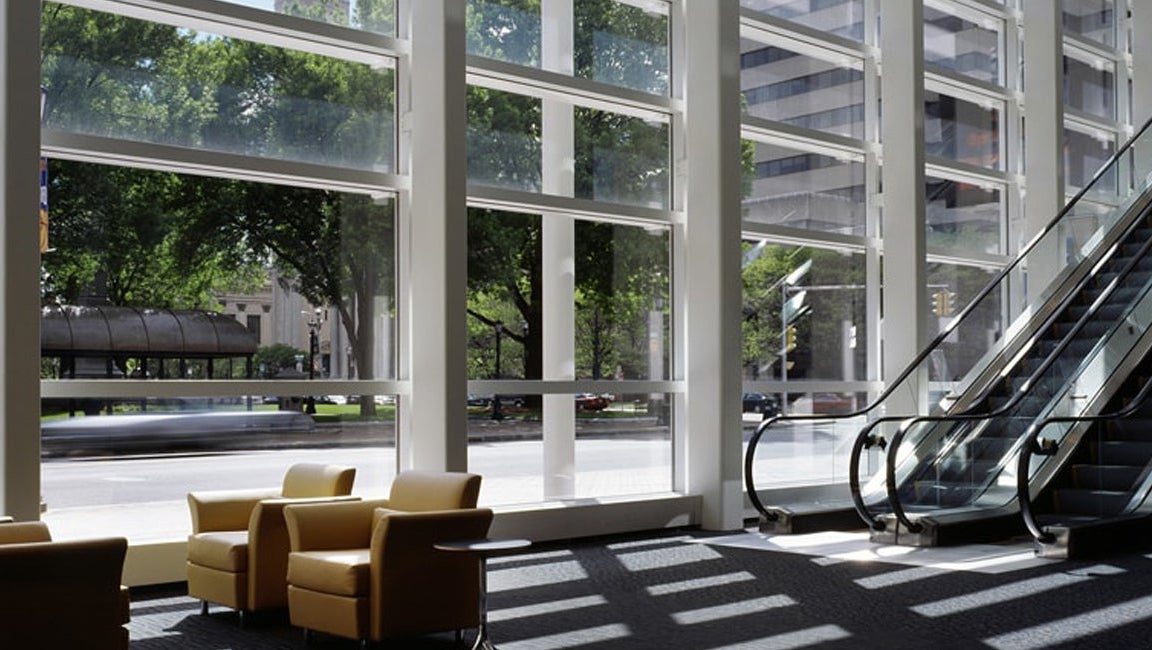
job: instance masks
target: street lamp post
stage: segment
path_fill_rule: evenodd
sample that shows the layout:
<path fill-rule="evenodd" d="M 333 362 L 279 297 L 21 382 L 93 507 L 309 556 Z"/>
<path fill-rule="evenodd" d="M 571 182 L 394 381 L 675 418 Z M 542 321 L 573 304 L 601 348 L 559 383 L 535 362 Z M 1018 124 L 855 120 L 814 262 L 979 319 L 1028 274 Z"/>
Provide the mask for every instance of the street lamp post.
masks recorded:
<path fill-rule="evenodd" d="M 323 310 L 317 306 L 312 313 L 312 317 L 307 324 L 309 328 L 308 380 L 315 379 L 315 366 L 316 356 L 319 351 L 318 331 L 323 322 L 322 318 L 323 314 Z M 306 412 L 310 414 L 316 414 L 315 395 L 309 395 L 307 399 L 306 408 Z"/>
<path fill-rule="evenodd" d="M 497 320 L 493 325 L 495 337 L 495 350 L 494 379 L 500 379 L 501 375 L 501 346 L 503 323 Z M 504 420 L 504 415 L 499 393 L 493 395 L 491 420 Z"/>

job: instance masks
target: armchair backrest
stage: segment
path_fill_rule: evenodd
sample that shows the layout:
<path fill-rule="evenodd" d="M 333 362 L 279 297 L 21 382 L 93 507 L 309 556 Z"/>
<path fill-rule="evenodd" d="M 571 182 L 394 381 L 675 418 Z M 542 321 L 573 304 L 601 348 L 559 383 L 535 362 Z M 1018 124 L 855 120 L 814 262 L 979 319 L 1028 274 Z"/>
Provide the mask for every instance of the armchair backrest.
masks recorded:
<path fill-rule="evenodd" d="M 43 522 L 35 521 L 33 522 L 5 523 L 0 526 L 0 545 L 21 543 L 44 542 L 52 541 L 48 526 Z"/>
<path fill-rule="evenodd" d="M 475 508 L 477 503 L 481 479 L 480 475 L 457 472 L 405 471 L 397 475 L 393 482 L 388 500 L 390 509 L 408 512 L 470 508 Z"/>
<path fill-rule="evenodd" d="M 351 493 L 356 471 L 354 467 L 316 463 L 298 463 L 291 466 L 285 474 L 281 495 L 286 498 L 320 497 L 331 496 L 344 496 Z"/>

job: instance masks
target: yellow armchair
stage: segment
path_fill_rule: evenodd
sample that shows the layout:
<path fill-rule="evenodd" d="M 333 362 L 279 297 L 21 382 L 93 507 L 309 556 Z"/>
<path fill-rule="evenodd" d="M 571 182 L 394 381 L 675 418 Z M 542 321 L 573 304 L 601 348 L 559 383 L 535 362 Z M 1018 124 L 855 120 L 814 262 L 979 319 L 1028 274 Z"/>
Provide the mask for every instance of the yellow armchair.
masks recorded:
<path fill-rule="evenodd" d="M 46 525 L 41 522 L 0 523 L 0 648 L 54 648 L 128 649 L 128 631 L 124 626 L 129 620 L 127 590 L 120 585 L 127 544 L 125 538 L 107 538 L 60 542 L 53 542 Z"/>
<path fill-rule="evenodd" d="M 288 566 L 288 594 L 291 623 L 296 626 L 363 641 L 474 627 L 478 624 L 477 606 L 479 594 L 478 566 L 475 558 L 435 551 L 434 543 L 485 537 L 493 517 L 491 509 L 475 508 L 481 478 L 476 475 L 455 473 L 405 472 L 395 478 L 389 499 L 350 503 L 294 504 L 284 508 L 291 548 Z"/>
<path fill-rule="evenodd" d="M 286 577 L 289 544 L 282 511 L 287 504 L 338 499 L 351 500 L 350 494 L 355 476 L 355 468 L 302 462 L 290 467 L 280 490 L 219 491 L 190 493 L 188 498 L 194 533 L 189 537 L 187 568 L 189 596 L 202 600 L 202 613 L 207 613 L 210 601 L 239 610 L 242 618 L 245 612 L 286 607 Z"/>

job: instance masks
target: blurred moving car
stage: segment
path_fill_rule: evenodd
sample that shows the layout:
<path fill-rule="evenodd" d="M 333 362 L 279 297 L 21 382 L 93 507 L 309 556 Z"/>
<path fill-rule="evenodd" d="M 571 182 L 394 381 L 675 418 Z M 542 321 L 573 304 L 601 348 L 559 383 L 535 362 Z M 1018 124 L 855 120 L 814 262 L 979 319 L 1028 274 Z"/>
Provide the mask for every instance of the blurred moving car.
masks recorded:
<path fill-rule="evenodd" d="M 606 397 L 590 393 L 582 393 L 575 396 L 576 411 L 600 411 L 606 409 L 610 402 Z"/>
<path fill-rule="evenodd" d="M 774 395 L 767 394 L 756 392 L 743 393 L 742 404 L 742 412 L 747 413 L 754 413 L 761 414 L 765 419 L 780 414 L 780 406 L 778 398 Z"/>

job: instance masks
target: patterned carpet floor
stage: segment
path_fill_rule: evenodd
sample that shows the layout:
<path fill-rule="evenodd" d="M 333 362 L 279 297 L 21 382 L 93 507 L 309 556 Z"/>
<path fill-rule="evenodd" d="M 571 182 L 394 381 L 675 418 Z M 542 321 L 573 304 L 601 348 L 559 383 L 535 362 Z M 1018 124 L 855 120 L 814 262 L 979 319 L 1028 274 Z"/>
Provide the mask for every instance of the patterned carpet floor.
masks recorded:
<path fill-rule="evenodd" d="M 955 561 L 938 566 L 901 564 L 759 548 L 757 543 L 733 542 L 734 536 L 677 530 L 636 535 L 537 545 L 524 554 L 495 560 L 489 565 L 491 636 L 500 650 L 655 648 L 736 650 L 806 648 L 985 648 L 1020 650 L 1035 648 L 1152 648 L 1152 557 L 1130 553 L 1088 561 L 1022 562 L 993 572 L 957 570 Z M 208 617 L 199 615 L 199 606 L 180 584 L 134 590 L 130 630 L 133 650 L 188 649 L 356 649 L 354 641 L 319 635 L 306 647 L 301 631 L 288 625 L 285 615 L 261 615 L 240 628 L 235 612 L 215 606 Z M 450 634 L 395 640 L 380 647 L 419 650 L 470 647 L 471 630 L 459 646 Z"/>

